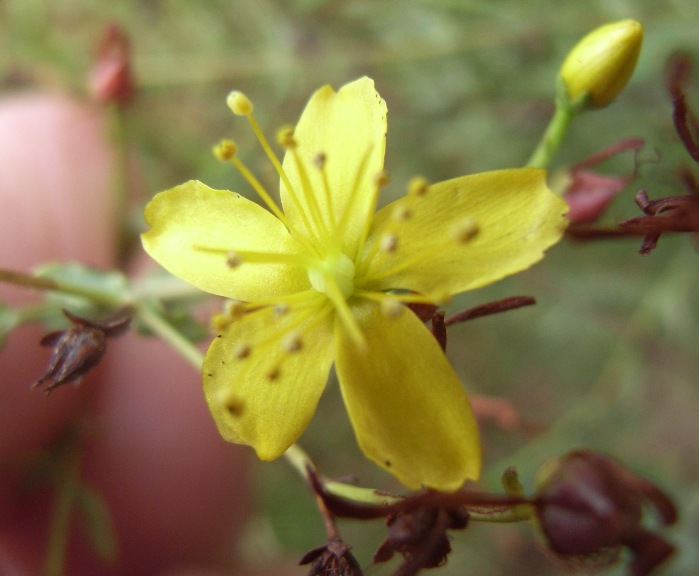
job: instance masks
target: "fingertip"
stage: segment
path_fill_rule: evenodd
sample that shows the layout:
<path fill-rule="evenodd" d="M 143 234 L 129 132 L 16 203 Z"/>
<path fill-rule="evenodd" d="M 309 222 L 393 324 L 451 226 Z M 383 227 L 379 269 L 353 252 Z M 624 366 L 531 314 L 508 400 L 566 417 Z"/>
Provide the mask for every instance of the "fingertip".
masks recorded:
<path fill-rule="evenodd" d="M 244 449 L 225 443 L 218 434 L 205 404 L 199 372 L 179 357 L 163 342 L 131 333 L 112 342 L 102 363 L 109 376 L 100 391 L 97 410 L 96 434 L 86 453 L 86 478 L 102 493 L 113 516 L 122 551 L 121 571 L 145 570 L 149 573 L 185 562 L 225 561 L 231 554 L 236 536 L 246 521 L 251 505 L 248 481 L 249 455 Z"/>

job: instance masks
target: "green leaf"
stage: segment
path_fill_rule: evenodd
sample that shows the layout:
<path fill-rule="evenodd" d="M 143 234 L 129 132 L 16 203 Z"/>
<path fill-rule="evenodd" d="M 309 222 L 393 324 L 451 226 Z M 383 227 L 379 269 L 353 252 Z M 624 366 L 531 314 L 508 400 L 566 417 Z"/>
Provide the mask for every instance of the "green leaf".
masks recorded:
<path fill-rule="evenodd" d="M 55 263 L 41 266 L 35 270 L 36 276 L 53 279 L 62 287 L 75 293 L 79 298 L 82 294 L 85 298 L 103 301 L 110 301 L 117 303 L 125 299 L 128 293 L 128 281 L 122 273 L 115 271 L 102 271 L 91 268 L 78 263 Z"/>
<path fill-rule="evenodd" d="M 117 559 L 118 553 L 117 537 L 107 505 L 101 496 L 89 486 L 84 484 L 79 487 L 76 500 L 76 505 L 85 523 L 85 532 L 92 547 L 100 559 L 112 564 Z"/>
<path fill-rule="evenodd" d="M 0 349 L 4 346 L 5 341 L 10 332 L 20 323 L 20 315 L 18 311 L 5 305 L 4 303 L 0 302 Z"/>

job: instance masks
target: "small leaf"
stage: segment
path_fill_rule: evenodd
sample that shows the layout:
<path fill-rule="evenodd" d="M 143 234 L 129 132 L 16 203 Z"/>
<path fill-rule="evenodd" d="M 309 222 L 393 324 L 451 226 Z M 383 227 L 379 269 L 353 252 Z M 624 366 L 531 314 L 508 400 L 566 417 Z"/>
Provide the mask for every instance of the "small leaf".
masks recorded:
<path fill-rule="evenodd" d="M 76 505 L 85 523 L 85 532 L 92 547 L 100 559 L 112 564 L 117 558 L 118 554 L 117 537 L 107 505 L 101 496 L 89 486 L 83 484 L 79 488 L 76 501 Z"/>

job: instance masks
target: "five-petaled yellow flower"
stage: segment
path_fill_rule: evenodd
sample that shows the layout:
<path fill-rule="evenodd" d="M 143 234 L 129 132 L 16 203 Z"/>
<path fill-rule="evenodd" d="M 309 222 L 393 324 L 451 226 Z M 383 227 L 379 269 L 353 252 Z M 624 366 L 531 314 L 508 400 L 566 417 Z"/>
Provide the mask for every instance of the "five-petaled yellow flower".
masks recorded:
<path fill-rule="evenodd" d="M 268 206 L 269 210 L 235 193 L 212 189 L 195 180 L 156 195 L 144 212 L 151 229 L 142 236 L 145 250 L 169 271 L 203 290 L 235 300 L 229 323 L 214 340 L 203 363 L 205 397 L 222 436 L 232 442 L 250 445 L 264 461 L 278 458 L 302 434 L 315 410 L 333 363 L 357 440 L 365 454 L 408 486 L 453 490 L 479 475 L 481 460 L 477 426 L 462 385 L 430 331 L 404 304 L 410 302 L 442 302 L 453 294 L 479 287 L 531 266 L 562 234 L 566 204 L 546 188 L 544 172 L 536 169 L 511 169 L 462 177 L 432 185 L 414 180 L 405 196 L 376 211 L 387 131 L 387 109 L 370 79 L 362 78 L 336 92 L 328 85 L 313 94 L 297 126 L 279 137 L 286 150 L 283 164 L 276 159 L 252 114 L 252 105 L 241 93 L 232 93 L 228 102 L 234 112 L 247 117 L 281 178 L 281 209 L 235 154 L 233 143 L 221 145 L 218 155 L 234 163 Z"/>

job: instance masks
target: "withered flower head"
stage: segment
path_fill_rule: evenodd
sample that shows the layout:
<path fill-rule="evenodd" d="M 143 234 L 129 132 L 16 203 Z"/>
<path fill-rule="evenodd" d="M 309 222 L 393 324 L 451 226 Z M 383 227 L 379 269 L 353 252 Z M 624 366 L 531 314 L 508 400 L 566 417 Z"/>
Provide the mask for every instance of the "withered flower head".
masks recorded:
<path fill-rule="evenodd" d="M 568 564 L 584 564 L 588 567 L 608 564 L 614 561 L 623 546 L 633 553 L 628 572 L 629 576 L 645 576 L 672 554 L 675 548 L 659 536 L 647 530 L 642 524 L 644 504 L 652 504 L 663 524 L 672 524 L 676 519 L 676 510 L 669 498 L 657 487 L 645 479 L 632 473 L 607 456 L 587 450 L 577 450 L 545 464 L 541 469 L 537 496 L 534 502 L 540 528 L 550 550 L 556 558 Z"/>
<path fill-rule="evenodd" d="M 363 576 L 361 568 L 358 562 L 350 552 L 351 547 L 338 537 L 334 537 L 329 539 L 326 545 L 315 548 L 306 553 L 299 562 L 300 565 L 312 564 L 310 569 L 309 576 Z"/>
<path fill-rule="evenodd" d="M 33 384 L 32 388 L 36 388 L 44 384 L 49 384 L 43 389 L 46 395 L 62 384 L 73 381 L 78 384 L 83 376 L 99 362 L 106 348 L 106 337 L 118 335 L 126 329 L 130 321 L 130 316 L 121 316 L 109 322 L 102 324 L 77 316 L 64 309 L 63 313 L 70 321 L 72 326 L 66 330 L 52 332 L 44 336 L 39 343 L 43 346 L 52 347 L 52 353 L 46 372 Z"/>
<path fill-rule="evenodd" d="M 444 564 L 451 549 L 450 543 L 446 531 L 450 529 L 464 529 L 468 522 L 468 514 L 463 508 L 434 505 L 430 506 L 416 501 L 415 506 L 409 506 L 387 517 L 388 536 L 376 551 L 373 558 L 374 562 L 384 562 L 390 560 L 396 552 L 402 554 L 406 562 L 395 572 L 395 576 L 412 576 L 424 568 L 432 568 Z"/>

